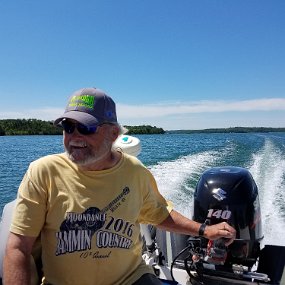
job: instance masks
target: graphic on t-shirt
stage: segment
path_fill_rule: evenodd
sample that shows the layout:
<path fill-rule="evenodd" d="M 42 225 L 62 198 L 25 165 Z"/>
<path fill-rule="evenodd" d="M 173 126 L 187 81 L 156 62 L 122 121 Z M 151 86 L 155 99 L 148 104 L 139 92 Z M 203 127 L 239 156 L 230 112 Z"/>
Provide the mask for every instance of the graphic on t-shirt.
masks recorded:
<path fill-rule="evenodd" d="M 71 253 L 77 251 L 91 250 L 91 243 L 94 233 L 100 229 L 105 225 L 106 221 L 106 212 L 109 210 L 114 211 L 119 203 L 130 191 L 128 187 L 125 187 L 121 193 L 104 208 L 101 210 L 96 207 L 91 207 L 87 209 L 82 213 L 67 212 L 66 219 L 61 224 L 59 232 L 56 233 L 57 242 L 56 255 L 59 255 L 67 253 Z M 126 237 L 124 240 L 124 246 L 131 244 L 131 240 L 126 242 Z M 100 236 L 107 235 L 100 231 Z M 106 227 L 110 227 L 109 223 Z M 118 240 L 118 237 L 115 238 Z"/>

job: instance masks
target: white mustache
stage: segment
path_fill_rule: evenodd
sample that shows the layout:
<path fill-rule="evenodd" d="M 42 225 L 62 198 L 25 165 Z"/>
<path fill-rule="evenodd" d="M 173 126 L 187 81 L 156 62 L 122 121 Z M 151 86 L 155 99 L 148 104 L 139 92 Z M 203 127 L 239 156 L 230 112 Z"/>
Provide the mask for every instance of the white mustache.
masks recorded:
<path fill-rule="evenodd" d="M 69 144 L 69 146 L 76 147 L 86 147 L 87 145 L 88 144 L 84 141 L 70 141 Z"/>

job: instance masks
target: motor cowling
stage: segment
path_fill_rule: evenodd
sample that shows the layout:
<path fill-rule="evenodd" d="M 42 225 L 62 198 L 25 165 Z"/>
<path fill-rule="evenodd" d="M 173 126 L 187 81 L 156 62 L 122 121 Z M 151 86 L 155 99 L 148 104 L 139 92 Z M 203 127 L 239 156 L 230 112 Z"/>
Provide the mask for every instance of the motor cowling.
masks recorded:
<path fill-rule="evenodd" d="M 261 215 L 257 185 L 249 171 L 240 167 L 214 167 L 204 172 L 200 178 L 197 184 L 194 195 L 194 207 L 193 220 L 210 225 L 216 224 L 225 221 L 235 228 L 237 233 L 235 241 L 226 249 L 222 240 L 210 241 L 205 245 L 207 254 L 206 259 L 207 262 L 221 265 L 226 264 L 241 264 L 250 267 L 255 263 L 259 253 L 260 247 L 260 242 L 263 237 L 261 223 Z"/>

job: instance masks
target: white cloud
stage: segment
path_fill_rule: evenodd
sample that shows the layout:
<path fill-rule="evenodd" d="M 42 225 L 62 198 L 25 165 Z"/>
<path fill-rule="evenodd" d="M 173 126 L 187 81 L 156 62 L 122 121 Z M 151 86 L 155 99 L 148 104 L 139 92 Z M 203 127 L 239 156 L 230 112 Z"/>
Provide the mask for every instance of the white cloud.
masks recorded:
<path fill-rule="evenodd" d="M 191 102 L 172 102 L 148 105 L 135 105 L 117 104 L 117 111 L 119 119 L 138 119 L 161 118 L 169 116 L 192 114 L 235 112 L 271 111 L 285 111 L 285 99 L 281 98 L 271 98 L 269 99 L 243 100 L 241 101 L 223 101 L 219 100 Z M 45 120 L 53 120 L 63 114 L 63 108 L 50 108 L 28 109 L 22 108 L 21 110 L 15 111 L 8 111 L 2 110 L 0 114 L 0 119 L 19 118 L 33 118 Z"/>
<path fill-rule="evenodd" d="M 53 120 L 63 114 L 63 109 L 61 108 L 40 108 L 38 109 L 24 109 L 16 111 L 1 111 L 0 115 L 0 119 L 18 119 L 16 118 L 25 119 L 29 119 L 29 118 L 45 120 Z"/>
<path fill-rule="evenodd" d="M 238 112 L 266 111 L 283 110 L 285 111 L 285 99 L 281 98 L 273 98 L 269 99 L 258 99 L 254 100 L 232 101 L 209 101 L 191 102 L 169 103 L 150 105 L 130 105 L 118 104 L 118 114 L 120 114 L 120 118 L 138 118 L 159 117 L 172 115 L 185 114 L 197 113 Z"/>

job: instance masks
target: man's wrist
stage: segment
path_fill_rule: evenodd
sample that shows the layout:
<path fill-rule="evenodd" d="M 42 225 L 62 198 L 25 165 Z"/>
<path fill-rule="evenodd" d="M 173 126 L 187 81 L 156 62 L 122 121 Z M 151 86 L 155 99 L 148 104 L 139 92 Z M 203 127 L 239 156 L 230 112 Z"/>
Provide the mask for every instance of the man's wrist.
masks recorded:
<path fill-rule="evenodd" d="M 204 237 L 205 231 L 205 229 L 207 225 L 204 223 L 202 223 L 199 228 L 198 234 L 200 237 Z"/>

